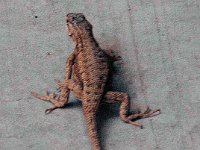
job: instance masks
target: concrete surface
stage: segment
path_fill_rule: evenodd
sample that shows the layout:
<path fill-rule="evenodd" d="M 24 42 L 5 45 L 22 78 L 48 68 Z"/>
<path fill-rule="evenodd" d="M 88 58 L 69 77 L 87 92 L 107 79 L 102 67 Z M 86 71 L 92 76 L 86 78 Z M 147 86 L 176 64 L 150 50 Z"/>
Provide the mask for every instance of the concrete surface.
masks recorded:
<path fill-rule="evenodd" d="M 90 146 L 86 132 L 80 103 L 71 96 L 71 103 L 64 109 L 58 109 L 48 115 L 43 114 L 45 109 L 52 106 L 50 103 L 40 101 L 30 96 L 30 91 L 36 91 L 42 94 L 47 87 L 51 92 L 56 90 L 54 79 L 64 79 L 66 57 L 70 54 L 73 48 L 73 43 L 67 36 L 65 29 L 65 15 L 70 12 L 83 12 L 94 27 L 95 36 L 103 48 L 113 49 L 123 57 L 123 63 L 116 63 L 117 73 L 114 79 L 114 89 L 129 92 L 131 99 L 132 109 L 136 108 L 136 104 L 143 106 L 148 105 L 152 108 L 161 108 L 162 114 L 156 117 L 137 121 L 144 124 L 145 130 L 122 123 L 118 116 L 118 106 L 103 106 L 99 114 L 99 130 L 102 144 L 105 150 L 200 150 L 200 144 L 200 50 L 200 13 L 199 5 L 200 1 L 195 0 L 94 0 L 0 0 L 0 109 L 0 150 L 89 150 Z"/>

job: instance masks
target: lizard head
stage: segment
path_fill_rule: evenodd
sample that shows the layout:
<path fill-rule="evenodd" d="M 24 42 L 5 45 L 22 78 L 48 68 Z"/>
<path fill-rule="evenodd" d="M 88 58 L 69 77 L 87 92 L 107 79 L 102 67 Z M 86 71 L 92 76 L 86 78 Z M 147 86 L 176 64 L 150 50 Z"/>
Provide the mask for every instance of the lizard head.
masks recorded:
<path fill-rule="evenodd" d="M 92 25 L 86 20 L 85 16 L 81 13 L 70 13 L 66 15 L 66 23 L 68 31 L 68 35 L 74 40 L 78 37 L 82 36 L 84 34 L 93 32 L 92 31 Z"/>

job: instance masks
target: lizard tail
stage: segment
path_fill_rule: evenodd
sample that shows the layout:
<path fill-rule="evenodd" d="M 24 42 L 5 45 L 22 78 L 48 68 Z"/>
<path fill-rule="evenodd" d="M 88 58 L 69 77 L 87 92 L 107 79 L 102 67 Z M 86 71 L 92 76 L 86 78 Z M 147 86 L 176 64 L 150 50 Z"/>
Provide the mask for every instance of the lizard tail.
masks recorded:
<path fill-rule="evenodd" d="M 101 150 L 100 145 L 100 144 L 97 132 L 96 119 L 96 111 L 92 110 L 90 107 L 86 106 L 84 107 L 83 105 L 83 111 L 86 122 L 87 127 L 87 131 L 92 145 L 92 149 L 95 150 Z"/>

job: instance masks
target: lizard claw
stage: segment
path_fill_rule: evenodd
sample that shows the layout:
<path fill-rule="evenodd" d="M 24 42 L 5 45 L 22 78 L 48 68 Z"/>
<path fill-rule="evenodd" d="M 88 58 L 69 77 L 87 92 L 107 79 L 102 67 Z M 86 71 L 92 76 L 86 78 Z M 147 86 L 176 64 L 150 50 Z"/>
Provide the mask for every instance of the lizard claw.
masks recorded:
<path fill-rule="evenodd" d="M 156 110 L 151 111 L 153 110 L 148 111 L 150 112 L 144 113 L 143 119 L 144 118 L 152 117 L 156 116 L 161 113 L 161 110 L 160 109 L 156 109 Z M 158 113 L 157 114 L 157 112 L 158 112 Z"/>
<path fill-rule="evenodd" d="M 46 89 L 44 96 L 40 96 L 39 94 L 35 92 L 31 92 L 31 95 L 41 100 L 48 101 L 49 101 L 55 104 L 55 103 L 59 101 L 60 97 L 60 95 L 55 93 L 55 92 L 51 94 L 49 94 L 49 93 Z"/>
<path fill-rule="evenodd" d="M 153 112 L 148 106 L 146 110 L 147 111 L 142 112 L 144 113 L 139 113 L 130 115 L 126 118 L 128 118 L 128 123 L 129 123 L 135 126 L 139 126 L 139 127 L 143 128 L 143 125 L 139 123 L 132 121 L 134 119 L 138 119 L 152 117 L 157 115 L 160 114 L 160 110 L 160 109 L 153 110 Z M 158 111 L 159 113 L 157 113 Z"/>
<path fill-rule="evenodd" d="M 64 104 L 59 102 L 60 98 L 60 95 L 58 94 L 54 94 L 56 93 L 49 94 L 49 93 L 46 89 L 45 95 L 43 96 L 39 96 L 39 94 L 35 92 L 31 92 L 32 96 L 33 96 L 41 100 L 48 101 L 49 101 L 54 104 L 54 106 L 45 110 L 45 114 L 47 114 L 54 110 L 58 108 L 60 108 L 64 106 Z"/>
<path fill-rule="evenodd" d="M 49 93 L 46 89 L 45 95 L 43 96 L 39 96 L 39 94 L 35 92 L 31 92 L 31 95 L 41 100 L 48 101 L 50 101 Z"/>
<path fill-rule="evenodd" d="M 136 122 L 129 120 L 128 123 L 134 126 L 137 126 L 141 128 L 142 130 L 144 128 L 143 125 L 137 122 Z"/>
<path fill-rule="evenodd" d="M 135 119 L 144 118 L 153 117 L 159 114 L 160 114 L 161 110 L 159 109 L 153 110 L 153 111 L 148 107 L 146 111 L 142 113 L 136 114 L 135 114 L 128 116 L 128 122 L 126 122 L 132 125 L 140 127 L 142 130 L 144 128 L 142 124 L 139 123 L 131 120 Z"/>
<path fill-rule="evenodd" d="M 55 106 L 50 108 L 49 108 L 45 110 L 45 114 L 49 114 L 50 113 L 57 108 L 59 107 Z"/>

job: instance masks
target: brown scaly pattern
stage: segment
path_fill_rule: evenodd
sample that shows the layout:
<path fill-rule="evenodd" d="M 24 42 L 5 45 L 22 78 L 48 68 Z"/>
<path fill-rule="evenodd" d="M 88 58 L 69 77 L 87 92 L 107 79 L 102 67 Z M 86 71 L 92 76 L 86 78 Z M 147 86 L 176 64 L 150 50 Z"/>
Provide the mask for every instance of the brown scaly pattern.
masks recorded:
<path fill-rule="evenodd" d="M 120 103 L 120 118 L 125 122 L 137 126 L 142 127 L 142 124 L 132 121 L 134 119 L 150 117 L 155 116 L 155 112 L 160 112 L 160 109 L 152 110 L 148 109 L 144 112 L 136 114 L 131 114 L 129 111 L 129 99 L 127 93 L 121 92 L 108 91 L 108 81 L 111 74 L 111 70 L 112 62 L 120 59 L 117 57 L 110 51 L 106 51 L 101 49 L 95 39 L 93 35 L 92 29 L 92 25 L 86 20 L 85 16 L 81 13 L 76 14 L 74 13 L 69 13 L 66 17 L 66 22 L 69 35 L 75 43 L 75 49 L 72 53 L 68 58 L 66 64 L 66 74 L 64 82 L 56 81 L 60 89 L 60 94 L 55 94 L 49 95 L 47 90 L 45 96 L 40 96 L 36 93 L 32 91 L 32 95 L 39 99 L 52 102 L 55 105 L 51 108 L 45 110 L 46 113 L 58 108 L 64 107 L 68 103 L 69 95 L 70 91 L 72 91 L 76 97 L 82 101 L 83 107 L 83 111 L 85 119 L 87 126 L 88 133 L 92 146 L 93 150 L 100 150 L 100 144 L 97 133 L 96 124 L 96 114 L 99 108 L 99 104 L 104 102 L 109 103 Z"/>

